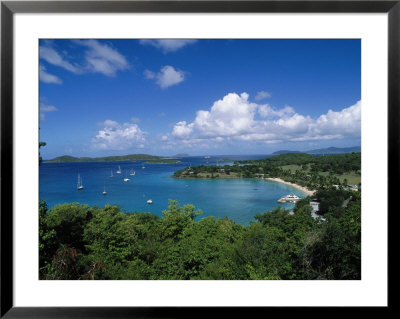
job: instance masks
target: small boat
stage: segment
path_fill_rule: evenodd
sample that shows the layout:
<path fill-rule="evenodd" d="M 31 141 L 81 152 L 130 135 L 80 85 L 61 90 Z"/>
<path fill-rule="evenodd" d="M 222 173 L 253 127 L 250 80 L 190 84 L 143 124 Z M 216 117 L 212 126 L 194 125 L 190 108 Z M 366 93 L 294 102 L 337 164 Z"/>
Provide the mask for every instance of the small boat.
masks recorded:
<path fill-rule="evenodd" d="M 107 193 L 105 187 L 105 182 L 104 184 L 104 189 L 102 193 L 104 195 L 108 194 Z"/>
<path fill-rule="evenodd" d="M 118 170 L 116 172 L 117 174 L 121 174 L 121 170 L 120 166 L 118 166 Z"/>
<path fill-rule="evenodd" d="M 77 188 L 78 190 L 82 190 L 83 188 L 82 177 L 81 179 L 80 174 L 78 174 L 78 179 Z"/>
<path fill-rule="evenodd" d="M 147 204 L 152 204 L 152 200 L 150 198 L 148 201 L 147 199 Z"/>
<path fill-rule="evenodd" d="M 135 176 L 135 172 L 132 168 L 129 175 L 134 176 Z"/>
<path fill-rule="evenodd" d="M 111 168 L 111 173 L 110 177 L 114 177 L 112 170 Z"/>
<path fill-rule="evenodd" d="M 127 178 L 127 174 L 126 172 L 126 177 L 124 178 L 124 182 L 126 182 L 131 181 L 129 180 L 131 179 Z"/>
<path fill-rule="evenodd" d="M 143 164 L 141 168 L 144 169 L 145 169 L 145 166 Z"/>

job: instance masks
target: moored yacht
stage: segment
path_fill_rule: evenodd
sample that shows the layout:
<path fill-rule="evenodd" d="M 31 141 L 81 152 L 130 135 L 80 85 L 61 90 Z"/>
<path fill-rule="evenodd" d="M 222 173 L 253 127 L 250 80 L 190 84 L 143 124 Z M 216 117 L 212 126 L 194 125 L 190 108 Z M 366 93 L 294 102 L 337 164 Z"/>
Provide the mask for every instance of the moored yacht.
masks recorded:
<path fill-rule="evenodd" d="M 288 195 L 287 195 L 281 198 L 276 202 L 280 203 L 284 203 L 289 202 L 294 203 L 301 199 L 301 198 L 294 194 L 290 194 Z"/>
<path fill-rule="evenodd" d="M 107 194 L 105 186 L 105 182 L 104 184 L 104 189 L 102 193 L 104 195 L 106 195 Z"/>
<path fill-rule="evenodd" d="M 81 179 L 80 174 L 78 174 L 78 179 L 77 188 L 78 190 L 82 190 L 83 189 L 83 185 L 82 178 Z"/>
<path fill-rule="evenodd" d="M 126 177 L 124 178 L 124 182 L 127 182 L 131 180 L 127 177 L 127 171 L 126 173 Z"/>

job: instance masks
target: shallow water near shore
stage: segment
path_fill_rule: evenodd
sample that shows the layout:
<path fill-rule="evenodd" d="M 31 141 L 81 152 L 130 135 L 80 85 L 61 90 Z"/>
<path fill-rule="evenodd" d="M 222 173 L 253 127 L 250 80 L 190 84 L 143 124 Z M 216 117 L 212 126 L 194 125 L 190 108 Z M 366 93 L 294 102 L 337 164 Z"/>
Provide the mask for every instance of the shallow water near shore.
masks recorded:
<path fill-rule="evenodd" d="M 169 199 L 178 200 L 180 205 L 190 203 L 204 212 L 197 220 L 211 215 L 220 218 L 226 217 L 240 224 L 247 225 L 254 220 L 254 215 L 271 210 L 279 206 L 290 209 L 295 205 L 290 203 L 278 204 L 276 200 L 288 194 L 295 194 L 302 198 L 306 196 L 303 192 L 288 185 L 259 179 L 178 179 L 171 177 L 175 171 L 190 166 L 217 164 L 217 159 L 228 157 L 233 160 L 266 158 L 266 154 L 259 156 L 227 156 L 213 157 L 207 160 L 202 157 L 192 157 L 178 158 L 182 163 L 172 164 L 147 164 L 143 161 L 129 162 L 93 162 L 71 163 L 44 163 L 40 166 L 39 199 L 45 200 L 50 208 L 58 204 L 74 202 L 102 207 L 107 204 L 117 205 L 125 212 L 150 212 L 162 217 L 162 210 L 167 209 Z M 79 173 L 82 178 L 84 190 L 77 190 L 77 179 Z M 131 169 L 135 170 L 135 176 L 128 176 Z M 115 174 L 119 164 L 121 168 L 121 174 Z M 232 162 L 219 162 L 219 165 L 232 164 Z M 147 199 L 152 199 L 153 204 L 147 204 Z M 122 181 L 126 177 L 130 178 L 129 182 Z M 107 195 L 102 194 L 105 185 Z M 109 177 L 112 169 L 114 177 Z"/>

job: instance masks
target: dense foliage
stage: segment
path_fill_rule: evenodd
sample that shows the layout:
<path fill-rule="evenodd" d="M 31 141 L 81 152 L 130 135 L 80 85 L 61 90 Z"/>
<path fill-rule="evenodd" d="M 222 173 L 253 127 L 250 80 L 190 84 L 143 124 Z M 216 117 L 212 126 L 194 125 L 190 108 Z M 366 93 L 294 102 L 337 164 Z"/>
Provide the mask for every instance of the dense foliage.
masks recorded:
<path fill-rule="evenodd" d="M 182 178 L 217 178 L 221 177 L 226 178 L 233 177 L 251 178 L 255 177 L 268 178 L 273 178 L 278 177 L 286 181 L 298 184 L 313 189 L 317 189 L 334 185 L 348 186 L 349 182 L 345 174 L 351 174 L 356 176 L 358 181 L 361 179 L 361 153 L 354 153 L 322 156 L 318 156 L 302 153 L 289 153 L 273 156 L 259 160 L 238 161 L 233 165 L 216 166 L 216 165 L 207 166 L 203 165 L 195 167 L 189 167 L 175 172 L 173 177 Z"/>
<path fill-rule="evenodd" d="M 178 202 L 171 200 L 168 207 L 160 217 L 150 213 L 122 213 L 117 206 L 93 207 L 77 203 L 62 204 L 49 210 L 43 200 L 39 208 L 39 231 L 40 279 L 204 279 L 237 280 L 258 279 L 361 279 L 361 193 L 340 191 L 331 189 L 317 194 L 323 201 L 332 198 L 339 201 L 340 210 L 328 200 L 324 221 L 312 218 L 310 214 L 309 197 L 297 203 L 293 214 L 281 208 L 255 216 L 255 221 L 246 226 L 240 225 L 227 218 L 219 219 L 208 217 L 196 220 L 202 212 L 190 204 L 180 206 Z"/>

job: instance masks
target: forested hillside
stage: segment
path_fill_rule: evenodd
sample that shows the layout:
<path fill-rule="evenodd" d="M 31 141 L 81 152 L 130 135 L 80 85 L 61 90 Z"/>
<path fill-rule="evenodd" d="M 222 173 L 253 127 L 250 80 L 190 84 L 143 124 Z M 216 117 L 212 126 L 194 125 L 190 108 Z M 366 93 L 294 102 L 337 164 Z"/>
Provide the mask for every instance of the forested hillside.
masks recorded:
<path fill-rule="evenodd" d="M 323 207 L 325 222 L 310 216 L 309 198 L 303 199 L 296 204 L 293 215 L 281 208 L 255 216 L 255 220 L 247 226 L 237 224 L 230 219 L 201 218 L 201 211 L 190 204 L 180 206 L 178 202 L 172 200 L 160 218 L 154 214 L 140 212 L 122 213 L 117 206 L 93 207 L 77 203 L 60 205 L 48 210 L 45 201 L 40 202 L 40 279 L 218 279 L 222 280 L 273 279 L 361 279 L 361 192 L 349 192 L 341 190 L 330 189 L 316 194 Z M 346 205 L 341 204 L 346 200 Z"/>

